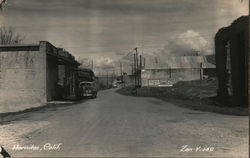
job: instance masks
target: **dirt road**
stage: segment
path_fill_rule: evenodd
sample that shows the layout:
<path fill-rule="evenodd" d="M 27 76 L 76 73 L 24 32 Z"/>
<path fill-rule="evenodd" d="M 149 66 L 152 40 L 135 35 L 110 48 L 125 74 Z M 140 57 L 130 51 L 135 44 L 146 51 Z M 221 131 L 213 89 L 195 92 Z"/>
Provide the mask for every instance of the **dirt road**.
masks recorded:
<path fill-rule="evenodd" d="M 88 100 L 74 105 L 48 108 L 41 109 L 33 112 L 21 113 L 13 117 L 17 117 L 14 121 L 4 123 L 0 125 L 0 142 L 9 152 L 12 156 L 17 157 L 27 156 L 32 157 L 44 156 L 49 157 L 53 156 L 66 157 L 78 156 L 85 157 L 145 157 L 149 156 L 162 157 L 181 157 L 186 156 L 197 157 L 206 156 L 217 157 L 221 156 L 226 157 L 239 156 L 244 157 L 248 157 L 248 117 L 244 116 L 234 116 L 189 110 L 174 105 L 154 98 L 140 98 L 125 96 L 118 94 L 112 89 L 99 92 L 97 99 Z"/>

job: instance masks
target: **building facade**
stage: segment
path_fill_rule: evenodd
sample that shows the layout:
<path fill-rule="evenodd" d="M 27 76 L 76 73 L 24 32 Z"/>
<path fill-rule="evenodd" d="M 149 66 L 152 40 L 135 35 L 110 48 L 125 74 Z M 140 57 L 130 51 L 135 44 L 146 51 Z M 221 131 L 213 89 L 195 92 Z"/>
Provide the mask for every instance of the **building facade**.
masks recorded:
<path fill-rule="evenodd" d="M 5 112 L 13 112 L 22 110 L 43 105 L 50 101 L 62 98 L 65 98 L 71 95 L 74 95 L 74 89 L 76 85 L 74 83 L 74 72 L 79 64 L 72 55 L 62 49 L 56 47 L 46 41 L 42 41 L 38 44 L 30 45 L 1 45 L 0 48 L 0 113 Z"/>
<path fill-rule="evenodd" d="M 205 56 L 169 56 L 166 60 L 162 61 L 158 60 L 152 61 L 154 62 L 147 61 L 144 68 L 141 71 L 141 85 L 142 87 L 149 86 L 157 87 L 163 85 L 161 86 L 171 85 L 180 81 L 184 81 L 199 80 L 209 76 L 214 70 L 215 72 L 215 65 L 212 64 L 208 62 L 207 61 Z"/>
<path fill-rule="evenodd" d="M 216 59 L 218 82 L 218 89 L 217 93 L 219 97 L 227 100 L 229 99 L 234 104 L 242 106 L 247 106 L 248 98 L 248 62 L 249 54 L 248 56 L 249 50 L 249 17 L 243 16 L 234 21 L 230 26 L 221 28 L 217 33 L 215 37 L 215 47 Z"/>

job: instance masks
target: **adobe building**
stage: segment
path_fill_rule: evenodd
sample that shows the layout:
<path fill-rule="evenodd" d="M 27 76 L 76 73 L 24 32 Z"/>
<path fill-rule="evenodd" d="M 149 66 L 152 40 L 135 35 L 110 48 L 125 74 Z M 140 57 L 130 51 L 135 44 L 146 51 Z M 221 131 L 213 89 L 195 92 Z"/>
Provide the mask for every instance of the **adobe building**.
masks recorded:
<path fill-rule="evenodd" d="M 218 88 L 217 93 L 218 97 L 224 100 L 228 100 L 232 104 L 243 106 L 247 106 L 248 98 L 248 59 L 249 25 L 249 16 L 243 16 L 234 21 L 230 26 L 221 28 L 217 33 L 215 37 L 215 45 L 216 61 L 218 81 Z"/>
<path fill-rule="evenodd" d="M 57 48 L 48 42 L 46 41 L 42 41 L 38 44 L 30 45 L 1 45 L 0 48 L 0 113 L 7 112 L 13 112 L 22 110 L 43 105 L 50 101 L 60 99 L 65 99 L 75 93 L 75 70 L 79 65 L 79 64 L 70 53 L 60 48 Z"/>
<path fill-rule="evenodd" d="M 146 60 L 146 62 L 145 66 L 141 71 L 141 86 L 143 87 L 147 86 L 156 87 L 163 85 L 169 85 L 182 81 L 201 80 L 205 77 L 209 77 L 214 76 L 215 70 L 215 65 L 212 64 L 207 61 L 205 56 L 169 56 L 168 58 L 164 59 L 164 61 L 159 60 L 161 59 L 155 58 L 155 61 L 150 61 Z"/>

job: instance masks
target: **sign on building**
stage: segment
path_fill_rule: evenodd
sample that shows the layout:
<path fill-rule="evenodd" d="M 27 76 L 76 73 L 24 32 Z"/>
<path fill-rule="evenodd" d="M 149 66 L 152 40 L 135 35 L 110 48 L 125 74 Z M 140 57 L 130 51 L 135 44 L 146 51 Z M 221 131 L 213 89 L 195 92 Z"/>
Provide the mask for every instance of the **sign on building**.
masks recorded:
<path fill-rule="evenodd" d="M 149 79 L 148 81 L 148 85 L 151 86 L 156 86 L 160 85 L 160 80 L 153 80 Z"/>

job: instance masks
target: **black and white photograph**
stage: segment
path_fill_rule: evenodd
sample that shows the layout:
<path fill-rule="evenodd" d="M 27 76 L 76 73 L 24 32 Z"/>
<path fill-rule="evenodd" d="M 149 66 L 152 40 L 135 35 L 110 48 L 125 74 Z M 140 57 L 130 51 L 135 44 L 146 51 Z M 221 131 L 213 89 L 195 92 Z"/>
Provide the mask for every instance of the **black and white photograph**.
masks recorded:
<path fill-rule="evenodd" d="M 29 158 L 73 157 L 86 158 L 90 157 L 121 158 L 180 158 L 185 157 L 192 158 L 249 157 L 249 75 L 250 62 L 249 51 L 249 0 L 0 0 L 0 158 Z"/>

